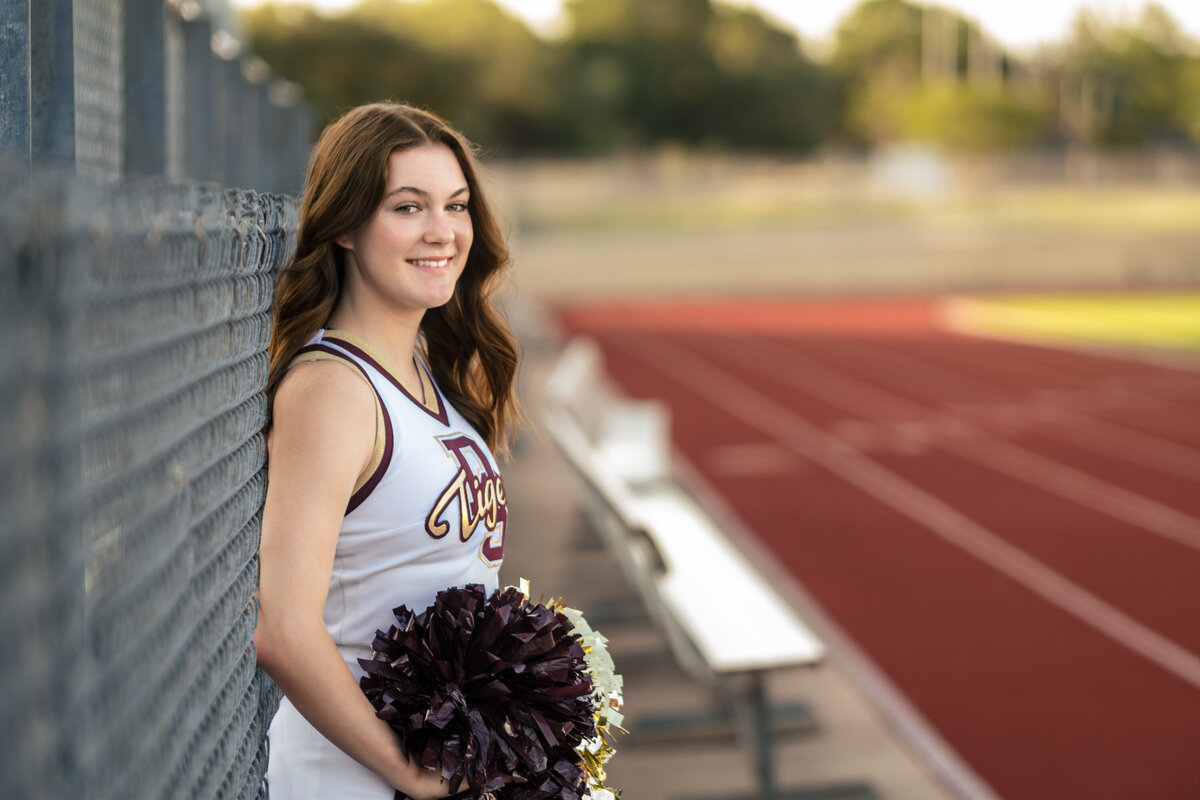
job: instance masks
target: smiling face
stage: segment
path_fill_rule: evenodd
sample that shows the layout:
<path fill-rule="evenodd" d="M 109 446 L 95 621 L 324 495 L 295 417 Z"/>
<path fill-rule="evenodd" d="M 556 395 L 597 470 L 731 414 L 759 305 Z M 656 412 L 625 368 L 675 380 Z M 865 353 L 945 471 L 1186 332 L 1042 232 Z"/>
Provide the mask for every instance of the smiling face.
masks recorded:
<path fill-rule="evenodd" d="M 423 315 L 425 310 L 447 304 L 463 271 L 473 239 L 468 183 L 453 152 L 445 145 L 425 144 L 391 153 L 384 196 L 374 214 L 357 230 L 336 240 L 347 251 L 342 300 L 363 311 L 381 308 L 392 313 Z"/>

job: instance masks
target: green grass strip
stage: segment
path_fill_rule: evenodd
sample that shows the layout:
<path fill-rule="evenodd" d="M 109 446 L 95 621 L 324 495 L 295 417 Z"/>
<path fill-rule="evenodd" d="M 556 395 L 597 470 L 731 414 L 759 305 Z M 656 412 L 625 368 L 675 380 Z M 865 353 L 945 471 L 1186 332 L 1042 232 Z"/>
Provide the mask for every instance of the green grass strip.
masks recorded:
<path fill-rule="evenodd" d="M 947 313 L 951 327 L 974 334 L 1060 344 L 1132 346 L 1184 350 L 1200 350 L 1200 292 L 1152 292 L 1154 293 L 991 297 L 985 298 L 955 298 L 948 303 Z"/>

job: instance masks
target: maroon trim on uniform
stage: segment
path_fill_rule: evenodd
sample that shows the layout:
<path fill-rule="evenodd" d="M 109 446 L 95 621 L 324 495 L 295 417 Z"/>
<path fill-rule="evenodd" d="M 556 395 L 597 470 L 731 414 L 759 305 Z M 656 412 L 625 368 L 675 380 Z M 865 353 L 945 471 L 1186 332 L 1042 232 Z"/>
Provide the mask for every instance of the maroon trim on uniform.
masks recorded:
<path fill-rule="evenodd" d="M 336 356 L 345 363 L 353 366 L 364 376 L 375 394 L 382 414 L 384 426 L 384 450 L 379 464 L 365 483 L 350 498 L 344 516 L 352 512 L 367 498 L 382 479 L 391 461 L 394 447 L 394 439 L 391 421 L 382 397 L 371 381 L 369 375 L 362 366 L 334 348 L 319 343 L 303 347 L 298 353 L 315 352 L 322 352 Z"/>
<path fill-rule="evenodd" d="M 365 361 L 378 371 L 417 406 L 444 425 L 449 425 L 448 414 L 440 394 L 430 375 L 430 383 L 433 388 L 434 398 L 437 404 L 437 411 L 432 410 L 419 399 L 413 396 L 396 377 L 374 358 L 357 346 L 345 340 L 332 336 L 324 336 L 322 341 L 333 343 Z M 423 365 L 418 365 L 418 369 L 424 369 Z"/>

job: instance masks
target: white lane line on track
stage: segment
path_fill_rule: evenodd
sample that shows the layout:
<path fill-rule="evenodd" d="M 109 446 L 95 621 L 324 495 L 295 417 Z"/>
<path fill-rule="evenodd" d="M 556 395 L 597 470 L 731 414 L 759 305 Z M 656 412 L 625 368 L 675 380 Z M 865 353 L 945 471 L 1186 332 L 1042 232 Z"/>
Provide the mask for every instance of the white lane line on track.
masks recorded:
<path fill-rule="evenodd" d="M 1152 393 L 1131 391 L 1122 380 L 1119 386 L 1106 380 L 1097 385 L 1060 394 L 1068 398 L 1067 408 L 1074 411 L 1077 419 L 1088 422 L 1093 438 L 1104 437 L 1105 443 L 1091 448 L 1106 450 L 1124 460 L 1135 462 L 1149 460 L 1156 470 L 1200 480 L 1200 449 L 1164 439 L 1160 436 L 1090 416 L 1088 406 L 1096 406 L 1114 398 L 1143 405 L 1161 405 L 1165 399 Z M 874 359 L 877 371 L 890 373 L 910 382 L 919 375 L 917 385 L 936 386 L 938 395 L 976 394 L 993 395 L 997 393 L 996 384 L 899 352 L 894 349 L 859 342 L 857 348 L 880 353 Z M 1193 408 L 1179 420 L 1191 421 L 1196 414 Z M 1152 419 L 1164 420 L 1164 413 L 1161 409 Z M 1052 427 L 1048 432 L 1053 436 L 1055 432 Z"/>
<path fill-rule="evenodd" d="M 958 455 L 1015 478 L 1054 492 L 1082 506 L 1103 512 L 1109 516 L 1200 552 L 1200 520 L 1150 499 L 998 438 L 991 438 L 981 443 L 970 444 L 952 440 L 939 444 Z"/>
<path fill-rule="evenodd" d="M 684 486 L 693 494 L 722 530 L 726 531 L 733 543 L 800 614 L 830 649 L 832 660 L 849 674 L 854 684 L 868 699 L 890 728 L 918 755 L 923 766 L 936 776 L 937 781 L 959 800 L 999 800 L 999 796 L 968 764 L 912 703 L 900 688 L 837 622 L 770 550 L 761 538 L 750 530 L 728 502 L 682 454 L 676 452 L 672 460 Z"/>
<path fill-rule="evenodd" d="M 1056 493 L 1073 502 L 1200 552 L 1200 520 L 1150 499 L 997 437 L 960 420 L 960 430 L 971 437 L 931 437 L 930 443 L 958 456 L 1042 489 Z M 838 373 L 818 362 L 772 342 L 756 341 L 754 350 L 718 344 L 716 350 L 772 380 L 780 381 L 826 401 L 859 413 L 923 420 L 934 416 L 924 406 L 845 374 Z"/>
<path fill-rule="evenodd" d="M 1105 352 L 1037 342 L 1018 342 L 986 336 L 958 333 L 967 343 L 988 348 L 987 362 L 1006 365 L 1032 376 L 1042 375 L 1060 382 L 1064 374 L 1080 382 L 1091 383 L 1097 379 L 1098 373 L 1111 371 L 1111 365 L 1117 365 L 1124 374 L 1100 379 L 1118 385 L 1132 394 L 1152 394 L 1154 403 L 1185 413 L 1192 411 L 1198 396 L 1200 363 L 1181 364 L 1133 357 L 1121 353 Z M 1102 366 L 1095 369 L 1083 365 L 1082 358 Z"/>
<path fill-rule="evenodd" d="M 1043 432 L 1074 445 L 1175 477 L 1200 483 L 1200 451 L 1136 430 L 1115 425 L 1096 418 L 1087 418 L 1082 425 L 1064 425 L 1038 429 Z"/>
<path fill-rule="evenodd" d="M 1200 689 L 1200 659 L 1025 553 L 983 526 L 765 396 L 707 360 L 683 348 L 648 336 L 639 336 L 636 346 L 626 346 L 617 336 L 614 343 L 631 356 L 647 364 L 751 426 L 778 439 L 787 446 L 923 526 L 1098 631 L 1193 686 Z"/>

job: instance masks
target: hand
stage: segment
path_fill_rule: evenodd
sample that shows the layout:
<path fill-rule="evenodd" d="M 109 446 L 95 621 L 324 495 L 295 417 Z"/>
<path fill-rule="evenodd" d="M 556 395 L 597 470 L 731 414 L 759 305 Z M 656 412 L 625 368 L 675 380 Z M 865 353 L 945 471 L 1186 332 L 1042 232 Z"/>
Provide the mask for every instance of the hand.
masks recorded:
<path fill-rule="evenodd" d="M 464 798 L 468 796 L 475 797 L 475 792 L 465 786 L 461 787 L 459 792 L 452 795 L 442 794 L 438 794 L 434 796 L 434 800 L 455 800 L 458 798 Z M 395 794 L 394 800 L 422 800 L 416 795 L 408 795 L 398 789 Z M 503 784 L 507 785 L 515 782 L 517 780 L 512 776 L 507 775 L 502 776 Z M 444 791 L 449 791 L 448 781 L 442 780 L 441 785 Z M 495 796 L 489 793 L 486 797 L 492 798 Z M 437 773 L 429 771 L 430 776 Z"/>
<path fill-rule="evenodd" d="M 396 790 L 395 800 L 442 800 L 450 796 L 450 789 L 449 782 L 441 777 L 439 773 L 418 767 L 418 772 L 407 783 L 407 790 Z"/>

